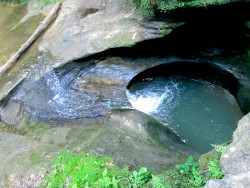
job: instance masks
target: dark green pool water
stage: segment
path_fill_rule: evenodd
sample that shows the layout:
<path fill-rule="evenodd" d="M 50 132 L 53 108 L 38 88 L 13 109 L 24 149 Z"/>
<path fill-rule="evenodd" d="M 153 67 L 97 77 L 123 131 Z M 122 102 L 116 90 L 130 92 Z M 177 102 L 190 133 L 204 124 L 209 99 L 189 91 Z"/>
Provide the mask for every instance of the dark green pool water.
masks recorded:
<path fill-rule="evenodd" d="M 205 153 L 211 150 L 212 148 L 211 144 L 221 144 L 231 140 L 233 132 L 236 129 L 237 123 L 243 115 L 237 102 L 233 95 L 232 95 L 226 90 L 222 88 L 205 81 L 179 76 L 175 76 L 170 78 L 158 77 L 148 81 L 143 81 L 135 84 L 130 87 L 128 93 L 127 91 L 128 98 L 133 107 L 150 115 L 159 120 L 167 122 L 183 137 L 183 141 L 201 153 Z"/>

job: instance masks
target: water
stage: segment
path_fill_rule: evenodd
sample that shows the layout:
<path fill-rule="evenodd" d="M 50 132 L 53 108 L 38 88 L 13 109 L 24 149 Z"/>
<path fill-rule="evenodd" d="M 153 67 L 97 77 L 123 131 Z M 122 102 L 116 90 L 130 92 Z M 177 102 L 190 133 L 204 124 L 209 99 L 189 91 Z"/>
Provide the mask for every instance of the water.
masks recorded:
<path fill-rule="evenodd" d="M 237 102 L 233 96 L 226 90 L 203 80 L 197 80 L 180 76 L 175 76 L 170 78 L 158 77 L 137 83 L 131 86 L 127 92 L 128 98 L 133 107 L 150 115 L 162 121 L 167 122 L 176 130 L 180 133 L 186 143 L 201 153 L 205 153 L 211 150 L 212 148 L 211 144 L 221 144 L 232 139 L 233 132 L 236 128 L 238 121 L 243 115 Z"/>
<path fill-rule="evenodd" d="M 2 66 L 11 56 L 11 55 L 19 49 L 23 43 L 25 43 L 28 39 L 33 33 L 38 26 L 40 22 L 44 19 L 44 15 L 40 14 L 32 17 L 26 21 L 22 23 L 21 20 L 26 13 L 26 6 L 14 6 L 0 5 L 0 41 L 1 45 L 0 52 L 0 66 Z"/>
<path fill-rule="evenodd" d="M 66 119 L 69 120 L 85 118 L 91 118 L 106 114 L 109 111 L 113 109 L 121 109 L 130 107 L 129 101 L 127 99 L 125 91 L 126 91 L 126 87 L 121 87 L 118 85 L 93 84 L 89 83 L 85 86 L 81 86 L 81 81 L 79 84 L 77 76 L 70 79 L 69 77 L 61 77 L 53 71 L 51 66 L 43 64 L 44 60 L 40 64 L 37 64 L 31 72 L 31 79 L 23 83 L 22 87 L 17 93 L 13 95 L 13 100 L 21 101 L 25 106 L 25 111 L 29 113 L 33 117 L 46 120 L 61 121 Z M 87 74 L 87 70 L 84 74 Z"/>

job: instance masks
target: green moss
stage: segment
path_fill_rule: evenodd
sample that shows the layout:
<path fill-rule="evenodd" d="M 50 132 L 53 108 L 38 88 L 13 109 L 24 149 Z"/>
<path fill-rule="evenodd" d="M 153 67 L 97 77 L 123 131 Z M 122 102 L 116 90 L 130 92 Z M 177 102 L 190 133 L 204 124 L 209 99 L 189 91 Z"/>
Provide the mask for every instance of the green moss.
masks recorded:
<path fill-rule="evenodd" d="M 22 4 L 26 4 L 27 2 L 27 0 L 3 0 L 3 2 L 12 3 Z"/>
<path fill-rule="evenodd" d="M 33 163 L 38 163 L 42 161 L 43 159 L 40 154 L 36 153 L 32 154 L 31 153 L 29 160 Z"/>
<path fill-rule="evenodd" d="M 41 122 L 39 123 L 25 124 L 22 128 L 18 129 L 17 133 L 21 135 L 25 135 L 25 136 L 33 138 L 34 137 L 36 137 L 42 133 L 46 130 L 51 128 L 51 125 L 44 123 Z"/>
<path fill-rule="evenodd" d="M 36 164 L 37 165 L 41 163 L 45 164 L 49 164 L 50 165 L 55 162 L 58 156 L 59 155 L 60 155 L 62 151 L 58 148 L 53 145 L 46 145 L 46 146 L 38 148 L 37 148 L 30 154 L 29 155 L 29 160 L 32 164 Z"/>
<path fill-rule="evenodd" d="M 199 162 L 199 166 L 201 173 L 202 171 L 204 181 L 206 182 L 207 181 L 210 179 L 222 179 L 224 176 L 222 171 L 220 167 L 220 160 L 223 150 L 227 147 L 229 143 L 225 143 L 221 145 L 215 145 L 213 146 L 215 149 L 205 154 L 200 158 Z"/>
<path fill-rule="evenodd" d="M 205 7 L 211 5 L 219 5 L 226 4 L 230 2 L 229 0 L 210 0 L 206 1 L 202 0 L 192 0 L 186 1 L 170 0 L 172 1 L 160 0 L 162 1 L 158 1 L 157 6 L 158 9 L 165 12 L 168 11 L 179 8 L 190 7 Z"/>
<path fill-rule="evenodd" d="M 136 34 L 135 33 L 123 32 L 122 30 L 122 33 L 119 33 L 115 34 L 108 39 L 106 39 L 110 46 L 113 47 L 122 46 L 126 47 L 130 47 L 136 44 L 136 42 L 135 38 Z"/>
<path fill-rule="evenodd" d="M 149 0 L 134 0 L 134 1 L 141 9 L 145 17 L 150 17 L 154 16 L 154 10 L 157 9 L 162 12 L 167 12 L 176 9 L 180 8 L 195 7 L 205 7 L 211 5 L 219 5 L 226 4 L 232 2 L 229 0 L 205 0 L 207 1 L 201 0 L 157 0 L 153 1 Z"/>
<path fill-rule="evenodd" d="M 158 31 L 164 36 L 168 35 L 172 30 L 173 29 L 169 28 L 169 26 L 165 24 L 164 24 L 162 25 L 158 28 Z"/>
<path fill-rule="evenodd" d="M 81 15 L 81 18 L 83 18 L 90 14 L 94 14 L 94 13 L 98 12 L 98 9 L 94 8 L 88 8 L 84 10 Z"/>
<path fill-rule="evenodd" d="M 220 160 L 220 155 L 221 157 L 220 153 L 216 152 L 214 150 L 212 151 L 207 153 L 203 155 L 202 156 L 199 161 L 199 166 L 201 171 L 206 171 L 210 160 Z"/>
<path fill-rule="evenodd" d="M 164 24 L 163 24 L 158 27 L 159 34 L 160 33 L 163 35 L 161 36 L 165 36 L 172 32 L 173 29 L 181 25 L 183 23 L 173 22 L 174 23 L 169 22 Z"/>
<path fill-rule="evenodd" d="M 127 32 L 123 33 L 122 35 L 117 35 L 113 38 L 115 38 L 114 40 L 119 44 L 123 46 L 131 46 L 134 44 L 130 42 L 134 39 L 131 38 L 133 38 L 132 33 L 125 33 Z"/>
<path fill-rule="evenodd" d="M 3 2 L 12 3 L 23 4 L 27 4 L 28 0 L 3 0 Z M 44 1 L 46 5 L 47 4 L 54 3 L 58 1 L 59 0 L 41 0 L 39 1 Z"/>
<path fill-rule="evenodd" d="M 246 49 L 246 50 L 242 55 L 242 59 L 247 62 L 247 67 L 250 68 L 250 48 Z"/>

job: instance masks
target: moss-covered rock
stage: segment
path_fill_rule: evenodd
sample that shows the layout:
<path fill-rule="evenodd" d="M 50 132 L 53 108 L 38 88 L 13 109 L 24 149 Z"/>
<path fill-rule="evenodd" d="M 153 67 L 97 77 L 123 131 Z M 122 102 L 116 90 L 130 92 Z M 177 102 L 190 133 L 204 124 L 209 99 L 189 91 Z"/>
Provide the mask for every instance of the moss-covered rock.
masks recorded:
<path fill-rule="evenodd" d="M 221 154 L 215 151 L 215 149 L 213 149 L 213 150 L 205 154 L 203 154 L 199 160 L 199 167 L 202 172 L 204 172 L 208 170 L 207 168 L 210 160 L 220 160 Z"/>
<path fill-rule="evenodd" d="M 134 0 L 134 2 L 136 2 L 139 7 L 141 7 L 143 14 L 147 17 L 151 17 L 155 16 L 154 13 L 161 12 L 166 13 L 170 11 L 170 12 L 175 10 L 178 9 L 194 8 L 199 7 L 207 8 L 209 6 L 224 5 L 237 2 L 245 2 L 241 0 L 229 1 L 231 0 L 211 0 L 213 1 L 207 0 L 178 0 L 180 1 L 174 0 L 167 0 L 169 1 L 163 0 L 157 0 L 153 1 L 149 0 Z M 247 0 L 244 1 L 247 2 Z"/>
<path fill-rule="evenodd" d="M 56 160 L 58 153 L 59 149 L 55 146 L 38 142 L 27 137 L 22 136 L 10 133 L 0 132 L 0 145 L 1 143 L 0 152 L 0 183 L 1 187 L 34 187 L 40 184 L 41 180 L 45 175 L 51 164 Z"/>

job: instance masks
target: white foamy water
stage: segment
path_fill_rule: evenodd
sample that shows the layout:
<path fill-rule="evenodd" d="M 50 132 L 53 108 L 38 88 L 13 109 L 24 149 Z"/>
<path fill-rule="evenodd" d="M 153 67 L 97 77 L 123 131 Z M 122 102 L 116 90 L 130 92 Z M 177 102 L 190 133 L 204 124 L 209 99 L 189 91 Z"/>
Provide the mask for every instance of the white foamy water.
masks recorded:
<path fill-rule="evenodd" d="M 153 87 L 144 88 L 146 83 L 139 84 L 140 89 L 135 92 L 131 92 L 128 90 L 126 91 L 128 99 L 132 106 L 136 109 L 150 115 L 154 114 L 156 115 L 159 110 L 163 110 L 162 114 L 163 113 L 168 114 L 168 112 L 167 111 L 172 109 L 175 108 L 178 103 L 179 102 L 174 99 L 179 95 L 179 92 L 178 83 L 170 81 L 162 87 L 156 84 L 157 85 L 150 85 Z M 170 107 L 167 109 L 163 109 L 160 107 L 164 104 L 165 106 L 166 104 Z M 158 82 L 157 79 L 156 81 L 152 81 L 154 82 Z"/>
<path fill-rule="evenodd" d="M 157 110 L 159 106 L 167 96 L 172 97 L 171 92 L 167 87 L 166 90 L 166 91 L 160 95 L 156 93 L 150 92 L 143 95 L 134 95 L 129 92 L 129 90 L 126 91 L 128 98 L 129 102 L 131 103 L 134 108 L 145 113 L 150 114 L 153 112 L 157 112 Z"/>

